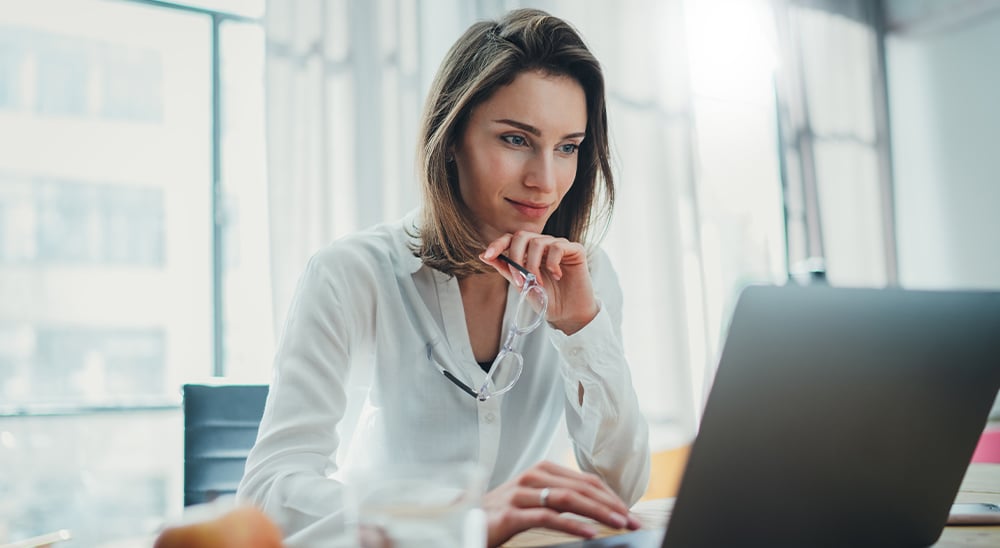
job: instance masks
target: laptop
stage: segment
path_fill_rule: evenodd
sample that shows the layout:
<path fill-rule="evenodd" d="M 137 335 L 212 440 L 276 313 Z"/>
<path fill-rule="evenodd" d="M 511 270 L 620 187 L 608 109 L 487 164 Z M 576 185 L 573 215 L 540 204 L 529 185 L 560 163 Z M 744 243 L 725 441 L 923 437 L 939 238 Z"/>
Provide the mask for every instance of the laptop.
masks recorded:
<path fill-rule="evenodd" d="M 931 545 L 939 538 L 1000 386 L 1000 292 L 752 286 L 742 291 L 733 312 L 715 379 L 666 530 L 650 530 L 563 545 L 583 547 L 774 546 L 848 546 Z"/>

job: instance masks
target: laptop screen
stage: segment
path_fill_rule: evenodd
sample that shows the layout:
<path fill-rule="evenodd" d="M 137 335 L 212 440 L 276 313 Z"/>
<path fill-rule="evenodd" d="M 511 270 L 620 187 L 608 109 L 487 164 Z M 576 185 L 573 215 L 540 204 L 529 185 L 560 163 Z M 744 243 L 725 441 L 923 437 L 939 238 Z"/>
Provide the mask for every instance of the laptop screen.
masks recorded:
<path fill-rule="evenodd" d="M 734 310 L 715 379 L 667 531 L 664 546 L 751 544 L 812 545 L 932 544 L 939 536 L 1000 384 L 1000 293 L 981 292 L 755 286 L 744 289 Z"/>

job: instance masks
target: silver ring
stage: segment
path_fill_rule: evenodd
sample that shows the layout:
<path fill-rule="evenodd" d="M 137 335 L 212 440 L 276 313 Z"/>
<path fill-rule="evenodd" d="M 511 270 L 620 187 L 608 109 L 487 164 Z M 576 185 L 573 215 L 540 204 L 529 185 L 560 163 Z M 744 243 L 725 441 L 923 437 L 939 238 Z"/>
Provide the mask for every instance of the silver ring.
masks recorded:
<path fill-rule="evenodd" d="M 547 487 L 541 490 L 539 496 L 540 507 L 547 507 L 547 500 L 551 490 Z"/>

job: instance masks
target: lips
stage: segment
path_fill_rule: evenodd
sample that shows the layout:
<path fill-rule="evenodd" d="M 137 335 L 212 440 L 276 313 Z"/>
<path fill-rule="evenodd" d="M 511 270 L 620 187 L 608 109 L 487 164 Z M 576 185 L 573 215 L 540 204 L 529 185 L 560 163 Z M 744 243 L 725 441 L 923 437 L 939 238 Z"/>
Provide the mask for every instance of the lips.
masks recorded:
<path fill-rule="evenodd" d="M 516 201 L 509 198 L 505 200 L 512 205 L 517 211 L 526 217 L 534 219 L 542 218 L 547 213 L 549 208 L 548 204 L 525 201 Z"/>

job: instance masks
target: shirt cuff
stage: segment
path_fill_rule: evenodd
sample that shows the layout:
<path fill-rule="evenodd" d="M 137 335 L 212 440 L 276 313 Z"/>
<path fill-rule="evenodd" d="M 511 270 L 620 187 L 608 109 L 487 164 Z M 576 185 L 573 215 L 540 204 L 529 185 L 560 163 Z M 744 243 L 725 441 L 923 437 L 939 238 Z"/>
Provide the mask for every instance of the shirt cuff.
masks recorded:
<path fill-rule="evenodd" d="M 598 302 L 599 312 L 588 324 L 572 335 L 567 335 L 559 329 L 550 329 L 550 340 L 563 358 L 570 371 L 572 376 L 581 376 L 585 378 L 600 377 L 613 377 L 620 374 L 624 354 L 621 342 L 617 336 L 609 313 L 599 300 Z"/>
<path fill-rule="evenodd" d="M 602 306 L 596 317 L 584 328 L 569 336 L 552 328 L 550 339 L 562 357 L 562 373 L 565 394 L 568 404 L 566 418 L 568 428 L 578 454 L 582 452 L 588 461 L 594 461 L 604 445 L 615 440 L 613 432 L 622 412 L 628 413 L 628 407 L 620 404 L 631 389 L 623 348 L 606 307 Z M 582 406 L 579 397 L 580 386 L 584 392 Z"/>

